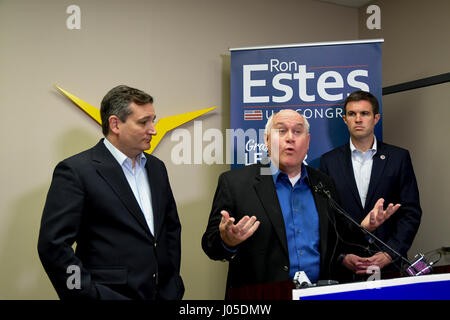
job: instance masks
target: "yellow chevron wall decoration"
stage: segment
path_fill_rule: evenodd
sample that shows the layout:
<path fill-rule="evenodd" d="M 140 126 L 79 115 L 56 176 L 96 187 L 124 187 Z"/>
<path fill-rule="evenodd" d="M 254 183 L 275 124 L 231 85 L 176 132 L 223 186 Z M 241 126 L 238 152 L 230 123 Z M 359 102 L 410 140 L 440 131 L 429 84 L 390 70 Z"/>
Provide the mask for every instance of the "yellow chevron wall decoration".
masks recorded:
<path fill-rule="evenodd" d="M 215 109 L 217 107 L 210 107 L 212 108 L 203 109 L 182 114 L 162 118 L 155 124 L 155 128 L 158 133 L 152 138 L 151 149 L 144 151 L 151 154 L 156 147 L 167 132 L 176 128 L 210 111 Z M 101 126 L 100 110 L 56 85 L 55 86 L 56 88 L 95 121 Z"/>

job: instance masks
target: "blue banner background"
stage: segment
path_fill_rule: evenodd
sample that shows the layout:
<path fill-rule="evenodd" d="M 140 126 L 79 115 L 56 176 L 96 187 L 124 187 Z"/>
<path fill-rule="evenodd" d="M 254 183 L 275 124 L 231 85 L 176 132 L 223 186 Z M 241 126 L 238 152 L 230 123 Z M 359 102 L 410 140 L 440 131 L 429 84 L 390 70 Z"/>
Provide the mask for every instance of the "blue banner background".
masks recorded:
<path fill-rule="evenodd" d="M 293 109 L 306 115 L 310 124 L 311 142 L 306 162 L 311 166 L 318 167 L 320 156 L 324 153 L 347 142 L 349 138 L 348 130 L 342 119 L 344 99 L 352 92 L 361 89 L 369 91 L 376 96 L 380 103 L 380 114 L 382 115 L 381 42 L 363 43 L 359 42 L 348 44 L 322 44 L 294 47 L 243 49 L 231 49 L 231 129 L 263 129 L 270 115 L 283 109 Z M 242 167 L 242 156 L 238 164 L 237 154 L 245 154 L 245 164 L 253 163 L 255 158 L 261 158 L 261 155 L 255 155 L 262 150 L 250 151 L 238 149 L 236 141 L 231 145 L 233 157 L 232 168 Z M 244 110 L 262 110 L 262 120 L 244 120 Z M 382 117 L 375 128 L 375 136 L 382 141 Z M 244 67 L 254 69 L 245 73 L 248 80 L 244 81 Z M 265 81 L 265 85 L 255 83 L 252 87 L 249 81 Z M 324 78 L 320 81 L 322 90 L 318 89 L 319 78 L 322 74 Z M 244 85 L 247 89 L 247 98 L 244 102 Z M 250 102 L 249 99 L 258 99 L 258 102 Z M 263 137 L 259 137 L 259 143 L 263 142 Z M 286 101 L 276 102 L 278 98 Z M 281 78 L 273 82 L 274 77 Z M 268 70 L 256 70 L 265 68 Z"/>

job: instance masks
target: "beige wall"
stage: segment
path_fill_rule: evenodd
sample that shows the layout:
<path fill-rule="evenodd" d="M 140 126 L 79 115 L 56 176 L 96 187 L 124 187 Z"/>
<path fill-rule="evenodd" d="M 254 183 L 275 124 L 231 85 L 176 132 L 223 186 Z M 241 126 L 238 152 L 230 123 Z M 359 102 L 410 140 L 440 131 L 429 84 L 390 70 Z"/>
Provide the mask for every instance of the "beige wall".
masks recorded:
<path fill-rule="evenodd" d="M 118 84 L 123 83 L 146 90 L 155 97 L 155 105 L 159 118 L 218 105 L 216 110 L 202 118 L 203 129 L 216 128 L 223 130 L 229 126 L 229 48 L 234 47 L 383 37 L 383 85 L 390 85 L 448 71 L 448 42 L 443 41 L 448 25 L 448 2 L 396 1 L 379 1 L 382 12 L 382 31 L 365 30 L 365 14 L 360 10 L 310 0 L 237 1 L 190 0 L 168 1 L 68 0 L 40 1 L 0 0 L 0 100 L 3 115 L 0 119 L 1 152 L 0 233 L 0 299 L 55 299 L 56 295 L 37 257 L 36 243 L 42 209 L 54 166 L 59 160 L 90 147 L 101 138 L 101 128 L 53 88 L 54 83 L 97 107 L 106 91 Z M 438 88 L 423 89 L 413 94 L 398 95 L 384 98 L 384 140 L 410 148 L 420 187 L 425 216 L 417 241 L 419 250 L 442 246 L 449 226 L 448 220 L 442 223 L 449 210 L 448 164 L 449 156 L 444 144 L 448 136 L 448 83 Z M 182 240 L 182 273 L 186 286 L 186 299 L 222 299 L 224 292 L 227 264 L 209 260 L 200 248 L 200 239 L 205 227 L 218 177 L 229 166 L 223 165 L 175 165 L 170 161 L 171 149 L 176 143 L 168 135 L 153 153 L 166 162 L 183 227 Z M 68 30 L 65 25 L 67 6 L 75 3 L 82 8 L 82 30 Z M 183 126 L 193 134 L 193 123 Z M 440 192 L 433 192 L 437 180 Z M 428 111 L 424 120 L 422 106 Z M 419 46 L 411 44 L 419 38 Z M 438 174 L 433 168 L 443 169 Z"/>
<path fill-rule="evenodd" d="M 383 119 L 384 141 L 401 146 L 410 150 L 411 155 L 419 187 L 423 216 L 420 228 L 409 254 L 412 258 L 417 252 L 427 252 L 443 246 L 450 246 L 450 152 L 449 145 L 450 133 L 448 121 L 450 117 L 450 84 L 446 83 L 430 87 L 383 96 Z M 385 0 L 372 2 L 381 8 L 381 30 L 367 30 L 365 23 L 367 16 L 365 8 L 359 9 L 359 38 L 385 38 L 382 46 L 383 58 L 383 87 L 450 72 L 450 44 L 448 33 L 450 29 L 450 1 L 444 0 L 419 1 L 401 0 L 391 1 Z M 450 264 L 450 256 L 442 258 L 440 263 Z"/>
<path fill-rule="evenodd" d="M 159 118 L 218 105 L 214 112 L 202 118 L 203 129 L 216 128 L 223 130 L 229 126 L 229 48 L 234 47 L 351 39 L 358 39 L 358 10 L 309 0 L 237 1 L 190 0 L 168 1 L 69 0 L 39 1 L 2 0 L 0 6 L 0 101 L 3 114 L 0 120 L 1 151 L 0 234 L 0 299 L 55 299 L 56 295 L 38 259 L 36 245 L 41 214 L 54 166 L 62 159 L 92 146 L 101 138 L 100 127 L 53 88 L 54 83 L 97 107 L 107 90 L 122 83 L 144 89 L 155 97 L 155 105 Z M 171 148 L 176 144 L 167 136 L 153 153 L 166 162 L 183 227 L 182 240 L 182 273 L 186 286 L 186 299 L 221 299 L 224 295 L 226 263 L 209 261 L 201 249 L 200 240 L 206 224 L 218 175 L 229 167 L 225 165 L 173 165 L 170 160 Z M 65 23 L 68 16 L 65 12 L 70 3 L 81 6 L 81 30 L 67 30 Z M 188 123 L 185 127 L 193 134 L 193 125 Z"/>

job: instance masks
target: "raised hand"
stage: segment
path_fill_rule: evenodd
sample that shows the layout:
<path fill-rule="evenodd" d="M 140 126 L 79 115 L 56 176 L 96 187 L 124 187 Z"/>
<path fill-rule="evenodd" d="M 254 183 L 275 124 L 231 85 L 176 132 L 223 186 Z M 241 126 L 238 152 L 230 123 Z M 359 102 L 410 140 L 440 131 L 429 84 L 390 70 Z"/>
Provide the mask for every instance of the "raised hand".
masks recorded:
<path fill-rule="evenodd" d="M 391 202 L 386 209 L 387 210 L 383 210 L 384 199 L 380 198 L 376 203 L 374 207 L 368 214 L 361 223 L 362 227 L 371 232 L 373 231 L 381 225 L 393 214 L 399 209 L 401 205 L 399 204 L 393 205 Z"/>
<path fill-rule="evenodd" d="M 226 245 L 230 247 L 234 247 L 241 243 L 250 237 L 258 228 L 260 223 L 255 216 L 250 217 L 245 215 L 237 224 L 234 224 L 235 218 L 231 217 L 227 211 L 223 210 L 221 212 L 222 217 L 221 221 L 219 225 L 219 229 L 222 240 Z"/>

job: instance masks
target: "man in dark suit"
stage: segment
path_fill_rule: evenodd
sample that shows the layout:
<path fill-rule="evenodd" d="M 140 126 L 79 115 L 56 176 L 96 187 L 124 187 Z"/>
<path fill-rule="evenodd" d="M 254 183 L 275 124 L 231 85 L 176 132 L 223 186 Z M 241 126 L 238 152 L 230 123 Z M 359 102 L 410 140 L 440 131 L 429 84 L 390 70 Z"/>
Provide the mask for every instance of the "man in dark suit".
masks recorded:
<path fill-rule="evenodd" d="M 313 187 L 321 183 L 335 196 L 333 180 L 317 170 L 306 166 L 302 163 L 309 147 L 309 124 L 303 116 L 292 110 L 283 110 L 270 118 L 266 126 L 265 140 L 268 147 L 271 162 L 270 166 L 258 164 L 226 172 L 220 176 L 207 227 L 202 239 L 203 250 L 213 260 L 229 260 L 227 287 L 234 288 L 247 285 L 271 282 L 279 282 L 292 279 L 297 271 L 304 271 L 312 283 L 322 279 L 336 279 L 338 268 L 342 262 L 339 258 L 342 242 L 338 241 L 337 230 L 340 238 L 347 238 L 348 242 L 359 242 L 358 232 L 351 238 L 348 223 L 333 211 L 325 198 Z M 396 211 L 396 207 L 390 206 L 384 211 L 378 207 L 370 212 L 361 224 L 366 229 L 373 230 Z"/>
<path fill-rule="evenodd" d="M 182 299 L 184 287 L 180 274 L 180 261 L 181 251 L 180 238 L 181 228 L 175 202 L 164 163 L 155 157 L 142 152 L 149 149 L 152 136 L 157 133 L 154 126 L 155 112 L 151 96 L 139 90 L 125 86 L 118 86 L 109 91 L 102 101 L 101 108 L 102 129 L 105 136 L 96 146 L 60 162 L 55 169 L 43 213 L 38 243 L 38 251 L 43 265 L 52 283 L 61 299 Z M 71 249 L 76 242 L 76 250 Z"/>
<path fill-rule="evenodd" d="M 320 169 L 335 181 L 341 205 L 359 223 L 376 202 L 399 203 L 401 206 L 397 213 L 388 221 L 376 230 L 375 234 L 392 248 L 405 257 L 417 232 L 421 218 L 421 211 L 418 188 L 410 156 L 407 150 L 378 141 L 374 135 L 374 128 L 380 118 L 378 101 L 370 92 L 356 91 L 349 95 L 344 103 L 344 120 L 350 133 L 350 142 L 344 145 L 324 154 L 321 158 Z M 364 260 L 357 273 L 365 273 L 368 266 L 378 266 L 380 269 L 391 264 L 392 260 L 398 258 L 395 253 L 379 245 L 375 250 L 374 254 L 367 258 L 354 257 L 354 261 Z"/>

